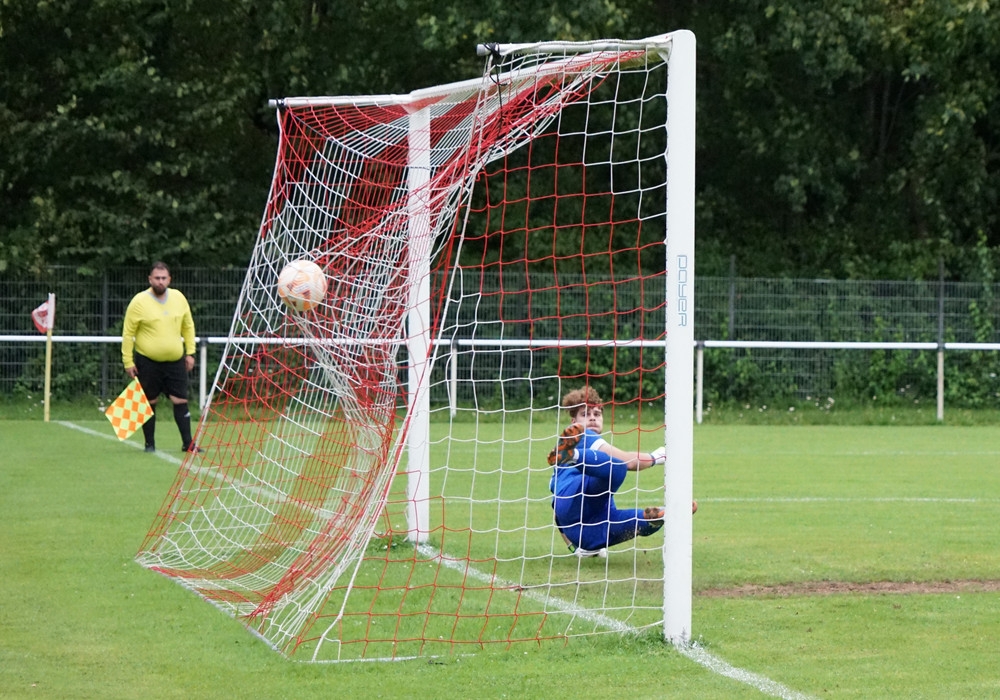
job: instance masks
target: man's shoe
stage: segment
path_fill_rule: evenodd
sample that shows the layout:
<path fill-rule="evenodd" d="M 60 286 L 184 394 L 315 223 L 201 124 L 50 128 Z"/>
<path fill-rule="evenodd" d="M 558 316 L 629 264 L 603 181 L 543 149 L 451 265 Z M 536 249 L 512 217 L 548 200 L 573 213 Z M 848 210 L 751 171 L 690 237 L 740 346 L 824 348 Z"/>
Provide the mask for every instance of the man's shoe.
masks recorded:
<path fill-rule="evenodd" d="M 154 453 L 156 449 L 154 444 L 146 444 L 143 450 L 147 453 Z"/>
<path fill-rule="evenodd" d="M 665 508 L 659 507 L 646 507 L 643 512 L 643 518 L 648 521 L 662 521 L 665 516 Z"/>
<path fill-rule="evenodd" d="M 196 454 L 205 452 L 204 450 L 196 445 L 193 441 L 186 446 L 182 447 L 182 451 Z"/>
<path fill-rule="evenodd" d="M 596 557 L 602 559 L 607 559 L 607 548 L 601 548 L 597 550 L 589 550 L 581 548 L 575 548 L 574 554 L 580 558 L 589 558 Z"/>
<path fill-rule="evenodd" d="M 662 520 L 665 516 L 665 509 L 660 507 L 648 507 L 644 509 L 643 516 L 645 520 Z M 698 509 L 697 501 L 692 501 L 692 514 L 696 513 Z"/>

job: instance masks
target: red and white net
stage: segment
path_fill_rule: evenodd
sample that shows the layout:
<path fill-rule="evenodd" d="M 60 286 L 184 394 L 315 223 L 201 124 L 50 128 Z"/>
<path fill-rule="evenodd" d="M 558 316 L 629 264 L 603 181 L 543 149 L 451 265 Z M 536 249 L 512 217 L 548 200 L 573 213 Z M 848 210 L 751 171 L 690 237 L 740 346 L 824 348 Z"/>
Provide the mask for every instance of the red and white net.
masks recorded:
<path fill-rule="evenodd" d="M 663 445 L 666 163 L 666 39 L 655 46 L 546 48 L 491 58 L 481 79 L 399 96 L 287 100 L 278 106 L 281 137 L 271 192 L 225 352 L 196 440 L 205 452 L 187 458 L 136 558 L 144 566 L 167 575 L 237 618 L 284 655 L 316 660 L 403 657 L 654 626 L 663 619 L 662 535 L 615 548 L 606 559 L 583 560 L 570 553 L 553 526 L 547 455 L 568 418 L 557 409 L 562 393 L 587 383 L 603 393 L 609 441 L 629 450 Z M 285 263 L 304 258 L 320 264 L 329 283 L 325 300 L 313 311 L 294 313 L 279 300 L 275 282 Z M 619 507 L 663 504 L 663 470 L 634 475 L 618 495 Z"/>

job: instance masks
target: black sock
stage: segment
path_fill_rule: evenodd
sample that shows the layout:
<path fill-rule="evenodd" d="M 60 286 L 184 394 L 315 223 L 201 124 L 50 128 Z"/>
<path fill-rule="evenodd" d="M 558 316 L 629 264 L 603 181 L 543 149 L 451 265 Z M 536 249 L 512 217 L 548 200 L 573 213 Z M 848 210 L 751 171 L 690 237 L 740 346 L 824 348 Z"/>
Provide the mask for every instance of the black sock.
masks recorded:
<path fill-rule="evenodd" d="M 189 407 L 187 402 L 173 405 L 174 418 L 182 438 L 182 448 L 187 449 L 192 442 Z"/>
<path fill-rule="evenodd" d="M 147 446 L 155 446 L 155 412 L 154 415 L 147 419 L 145 423 L 143 423 L 142 428 L 145 444 Z M 155 410 L 155 404 L 154 406 L 154 412 Z"/>

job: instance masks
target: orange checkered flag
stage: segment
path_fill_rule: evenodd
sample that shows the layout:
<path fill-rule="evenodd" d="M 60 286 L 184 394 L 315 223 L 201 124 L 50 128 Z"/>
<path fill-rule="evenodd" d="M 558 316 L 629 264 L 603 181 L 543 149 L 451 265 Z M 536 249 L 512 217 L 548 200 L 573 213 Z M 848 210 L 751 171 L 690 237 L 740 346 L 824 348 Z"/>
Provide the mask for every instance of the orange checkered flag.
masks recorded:
<path fill-rule="evenodd" d="M 146 396 L 137 378 L 135 378 L 105 412 L 119 440 L 125 441 L 150 418 L 154 415 L 153 409 Z"/>

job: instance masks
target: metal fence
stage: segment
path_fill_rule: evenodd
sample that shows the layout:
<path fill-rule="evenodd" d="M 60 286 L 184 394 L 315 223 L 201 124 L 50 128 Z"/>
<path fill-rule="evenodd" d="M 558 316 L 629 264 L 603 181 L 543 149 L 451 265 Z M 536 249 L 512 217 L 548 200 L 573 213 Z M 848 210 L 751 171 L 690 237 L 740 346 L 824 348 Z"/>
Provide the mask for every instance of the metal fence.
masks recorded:
<path fill-rule="evenodd" d="M 7 279 L 0 275 L 0 336 L 38 335 L 29 314 L 52 292 L 57 296 L 57 326 L 53 335 L 70 336 L 106 336 L 120 339 L 122 323 L 126 307 L 134 294 L 148 286 L 149 267 L 118 269 L 92 276 L 80 275 L 74 268 L 54 267 L 33 279 Z M 101 399 L 118 393 L 123 385 L 119 343 L 53 343 L 52 394 L 56 398 L 91 396 Z M 189 300 L 199 336 L 224 336 L 228 334 L 237 299 L 246 273 L 245 269 L 192 268 L 172 270 L 172 285 L 182 291 Z M 44 378 L 44 349 L 38 342 L 8 341 L 0 343 L 0 396 L 40 396 Z"/>
<path fill-rule="evenodd" d="M 783 396 L 829 400 L 835 396 L 867 401 L 905 400 L 918 403 L 946 396 L 953 405 L 969 407 L 1000 406 L 1000 356 L 995 351 L 1000 340 L 1000 285 L 937 281 L 849 281 L 792 279 L 704 278 L 696 281 L 696 336 L 711 347 L 715 338 L 734 342 L 705 355 L 706 395 L 717 400 Z M 948 350 L 947 366 L 942 365 L 944 349 Z M 942 358 L 927 349 L 942 350 Z"/>
<path fill-rule="evenodd" d="M 967 352 L 948 352 L 949 401 L 967 406 L 1000 406 L 1000 356 L 988 345 L 1000 343 L 1000 285 L 952 282 L 890 281 L 856 281 L 699 277 L 695 283 L 695 338 L 709 346 L 704 355 L 704 389 L 706 401 L 763 400 L 777 396 L 803 398 L 849 395 L 857 399 L 891 395 L 915 400 L 928 399 L 936 394 L 935 355 L 919 349 L 846 347 L 852 343 L 948 344 L 950 348 L 968 344 Z M 147 285 L 148 268 L 128 268 L 88 277 L 67 268 L 54 268 L 32 280 L 0 279 L 0 397 L 40 397 L 44 374 L 44 344 L 14 338 L 37 335 L 29 314 L 51 291 L 57 295 L 57 336 L 107 336 L 108 342 L 54 343 L 52 393 L 57 400 L 84 395 L 102 400 L 119 392 L 123 379 L 117 341 L 126 305 L 133 295 Z M 200 337 L 226 337 L 246 270 L 196 268 L 173 270 L 173 285 L 189 297 Z M 219 363 L 222 344 L 207 347 L 209 372 Z M 846 344 L 839 347 L 807 347 L 809 343 Z M 497 377 L 469 377 L 474 381 L 496 381 Z M 742 342 L 756 347 L 732 347 Z M 516 365 L 505 370 L 516 374 Z"/>

